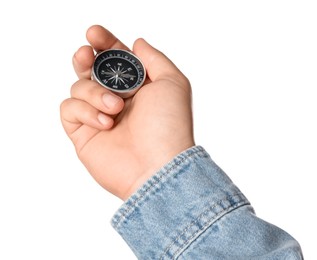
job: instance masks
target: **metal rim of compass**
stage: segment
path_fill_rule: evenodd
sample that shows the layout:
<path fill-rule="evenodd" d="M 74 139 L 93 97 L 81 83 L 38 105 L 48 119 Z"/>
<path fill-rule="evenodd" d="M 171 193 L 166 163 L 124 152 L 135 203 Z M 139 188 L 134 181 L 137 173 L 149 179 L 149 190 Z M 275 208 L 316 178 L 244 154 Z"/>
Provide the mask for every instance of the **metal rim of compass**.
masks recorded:
<path fill-rule="evenodd" d="M 109 49 L 97 53 L 92 68 L 92 79 L 96 81 L 102 86 L 107 89 L 113 92 L 119 96 L 123 98 L 127 98 L 133 96 L 139 89 L 144 83 L 144 82 L 146 78 L 146 72 L 145 67 L 140 59 L 130 51 L 125 50 L 121 49 Z M 106 53 L 112 53 L 110 52 L 117 53 L 115 52 L 120 52 L 124 53 L 134 59 L 139 66 L 140 64 L 141 71 L 143 72 L 142 79 L 137 81 L 135 85 L 126 89 L 115 89 L 111 87 L 106 85 L 100 78 L 97 71 L 96 71 L 99 66 L 96 66 L 96 62 L 98 62 L 98 59 Z M 140 71 L 135 66 L 135 64 L 128 59 L 122 58 L 124 57 L 113 56 L 112 59 L 115 58 L 124 60 L 128 62 L 133 66 L 134 66 L 137 72 Z M 99 63 L 103 63 L 103 61 L 99 61 Z M 138 78 L 141 77 L 138 73 Z"/>

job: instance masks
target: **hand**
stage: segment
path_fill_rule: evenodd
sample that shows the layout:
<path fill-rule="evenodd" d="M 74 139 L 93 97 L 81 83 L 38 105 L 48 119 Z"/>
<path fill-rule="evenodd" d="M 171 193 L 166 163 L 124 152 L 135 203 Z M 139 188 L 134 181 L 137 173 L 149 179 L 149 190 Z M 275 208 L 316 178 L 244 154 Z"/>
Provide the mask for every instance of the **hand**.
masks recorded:
<path fill-rule="evenodd" d="M 142 61 L 147 71 L 148 78 L 145 84 L 133 97 L 124 100 L 103 87 L 96 82 L 91 80 L 91 69 L 94 59 L 94 51 L 116 48 L 128 50 L 129 49 L 107 30 L 100 26 L 96 25 L 89 28 L 86 36 L 91 46 L 82 46 L 75 54 L 73 58 L 73 65 L 79 80 L 71 87 L 71 97 L 61 103 L 61 119 L 64 129 L 74 145 L 79 158 L 97 182 L 108 191 L 125 200 L 159 169 L 179 153 L 194 145 L 191 100 L 191 90 L 189 81 L 166 56 L 151 46 L 143 39 L 136 40 L 133 47 L 133 51 Z"/>

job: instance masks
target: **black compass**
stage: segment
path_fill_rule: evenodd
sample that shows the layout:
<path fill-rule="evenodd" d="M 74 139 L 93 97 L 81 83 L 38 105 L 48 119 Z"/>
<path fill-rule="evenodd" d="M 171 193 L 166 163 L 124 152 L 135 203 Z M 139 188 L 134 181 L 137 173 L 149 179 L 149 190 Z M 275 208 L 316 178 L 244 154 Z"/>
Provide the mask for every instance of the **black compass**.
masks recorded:
<path fill-rule="evenodd" d="M 135 55 L 128 51 L 116 49 L 111 49 L 100 52 L 96 55 L 92 70 L 92 77 L 100 84 L 104 87 L 114 92 L 120 96 L 124 98 L 130 97 L 135 94 L 138 89 L 142 86 L 146 77 L 146 71 L 141 61 Z"/>

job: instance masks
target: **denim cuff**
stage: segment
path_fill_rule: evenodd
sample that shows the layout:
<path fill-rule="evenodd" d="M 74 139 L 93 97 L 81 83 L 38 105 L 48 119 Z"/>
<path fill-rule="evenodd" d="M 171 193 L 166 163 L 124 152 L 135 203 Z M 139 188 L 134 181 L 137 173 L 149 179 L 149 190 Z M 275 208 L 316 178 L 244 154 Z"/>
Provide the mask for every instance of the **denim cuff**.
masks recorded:
<path fill-rule="evenodd" d="M 114 227 L 127 243 L 139 259 L 176 259 L 183 251 L 215 222 L 230 211 L 250 203 L 229 178 L 212 160 L 202 146 L 195 146 L 178 155 L 152 177 L 135 193 L 126 201 L 113 217 L 111 222 Z"/>

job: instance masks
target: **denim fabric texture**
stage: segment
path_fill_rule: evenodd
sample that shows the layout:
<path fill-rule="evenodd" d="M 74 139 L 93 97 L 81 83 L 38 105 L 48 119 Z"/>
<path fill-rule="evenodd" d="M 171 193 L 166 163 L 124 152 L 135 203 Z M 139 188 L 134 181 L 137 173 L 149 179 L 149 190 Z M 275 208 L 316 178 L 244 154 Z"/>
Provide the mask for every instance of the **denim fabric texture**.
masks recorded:
<path fill-rule="evenodd" d="M 195 146 L 178 155 L 151 178 L 134 194 L 128 199 L 116 213 L 112 220 L 112 225 L 128 244 L 138 259 L 192 259 L 196 260 L 203 259 L 234 259 L 238 260 L 257 259 L 303 259 L 300 247 L 296 240 L 283 230 L 257 217 L 247 199 L 224 172 L 214 163 L 207 152 L 200 146 Z"/>

